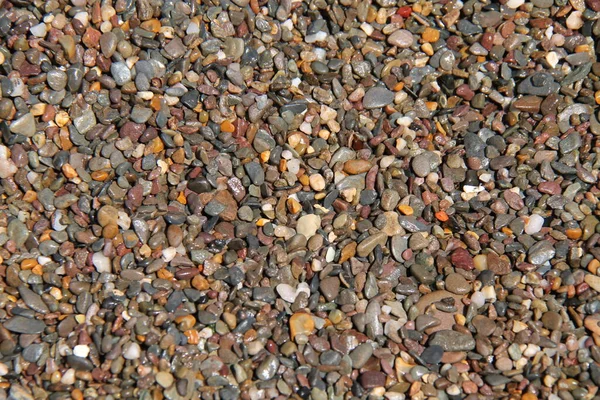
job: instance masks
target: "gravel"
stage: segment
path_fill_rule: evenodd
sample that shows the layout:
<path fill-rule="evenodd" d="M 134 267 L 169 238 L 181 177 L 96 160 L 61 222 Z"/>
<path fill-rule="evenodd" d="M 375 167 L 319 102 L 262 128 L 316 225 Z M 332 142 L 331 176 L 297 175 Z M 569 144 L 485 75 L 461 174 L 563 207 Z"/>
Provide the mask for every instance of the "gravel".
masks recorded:
<path fill-rule="evenodd" d="M 39 2 L 6 0 L 0 10 L 0 399 L 164 398 L 169 399 L 493 399 L 595 399 L 600 381 L 600 184 L 600 121 L 600 0 L 510 0 L 502 2 L 290 1 L 185 2 L 164 0 Z"/>

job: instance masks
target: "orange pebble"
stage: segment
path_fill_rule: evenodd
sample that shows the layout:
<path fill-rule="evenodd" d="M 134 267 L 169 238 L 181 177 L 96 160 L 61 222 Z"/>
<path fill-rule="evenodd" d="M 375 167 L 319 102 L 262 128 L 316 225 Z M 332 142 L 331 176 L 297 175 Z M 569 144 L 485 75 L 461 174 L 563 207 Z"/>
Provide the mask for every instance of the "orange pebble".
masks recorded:
<path fill-rule="evenodd" d="M 572 240 L 577 240 L 581 238 L 582 236 L 582 230 L 579 228 L 576 228 L 572 229 L 567 229 L 566 232 L 567 237 Z"/>
<path fill-rule="evenodd" d="M 309 185 L 309 177 L 306 175 L 301 175 L 299 179 L 302 184 L 306 186 L 307 185 Z"/>
<path fill-rule="evenodd" d="M 100 82 L 96 81 L 97 82 L 93 82 L 90 86 L 90 91 L 93 92 L 95 91 L 96 92 L 100 91 L 102 87 Z"/>
<path fill-rule="evenodd" d="M 398 209 L 403 215 L 407 215 L 408 216 L 413 215 L 414 211 L 413 208 L 407 205 L 400 205 L 399 204 Z"/>
<path fill-rule="evenodd" d="M 156 111 L 160 110 L 162 101 L 162 96 L 157 95 L 153 97 L 150 103 L 150 107 L 155 111 Z"/>
<path fill-rule="evenodd" d="M 34 268 L 37 264 L 37 260 L 33 259 L 26 259 L 21 262 L 21 269 L 24 270 L 30 270 Z"/>
<path fill-rule="evenodd" d="M 163 268 L 163 269 L 158 270 L 157 273 L 158 278 L 163 279 L 169 280 L 173 278 L 173 274 L 167 270 Z"/>
<path fill-rule="evenodd" d="M 435 216 L 439 221 L 444 222 L 448 221 L 449 218 L 446 212 L 444 211 L 439 211 L 435 213 Z"/>
<path fill-rule="evenodd" d="M 436 29 L 429 27 L 428 27 L 423 31 L 422 38 L 425 42 L 433 43 L 440 39 L 440 32 Z"/>
<path fill-rule="evenodd" d="M 235 127 L 230 121 L 226 120 L 221 123 L 221 131 L 224 132 L 232 133 L 235 131 Z"/>
<path fill-rule="evenodd" d="M 587 268 L 591 273 L 597 275 L 599 267 L 600 267 L 600 261 L 596 259 L 593 259 L 588 263 Z"/>
<path fill-rule="evenodd" d="M 37 198 L 37 194 L 35 191 L 29 190 L 24 194 L 23 199 L 23 201 L 30 203 L 36 200 Z"/>
<path fill-rule="evenodd" d="M 79 389 L 74 389 L 71 393 L 72 399 L 75 400 L 81 400 L 84 398 L 83 395 L 82 391 Z"/>
<path fill-rule="evenodd" d="M 199 335 L 197 331 L 195 330 L 188 330 L 184 332 L 184 334 L 188 340 L 188 344 L 197 345 L 199 342 Z"/>
<path fill-rule="evenodd" d="M 108 178 L 109 174 L 105 171 L 93 171 L 91 175 L 92 179 L 96 181 L 104 181 Z"/>

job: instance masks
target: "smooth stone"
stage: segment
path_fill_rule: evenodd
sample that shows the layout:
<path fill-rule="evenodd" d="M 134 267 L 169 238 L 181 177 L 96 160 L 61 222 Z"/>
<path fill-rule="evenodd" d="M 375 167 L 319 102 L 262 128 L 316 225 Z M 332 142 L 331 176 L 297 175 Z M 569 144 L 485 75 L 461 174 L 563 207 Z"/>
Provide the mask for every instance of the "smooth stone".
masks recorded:
<path fill-rule="evenodd" d="M 429 345 L 439 345 L 443 350 L 448 352 L 467 351 L 473 350 L 475 347 L 475 341 L 472 336 L 452 330 L 442 330 L 433 334 L 429 341 Z"/>
<path fill-rule="evenodd" d="M 23 135 L 27 137 L 32 137 L 36 132 L 36 125 L 34 117 L 31 113 L 26 113 L 10 124 L 10 131 L 16 134 Z"/>
<path fill-rule="evenodd" d="M 128 67 L 124 62 L 116 62 L 111 64 L 111 75 L 115 81 L 117 85 L 122 86 L 131 81 L 132 77 L 131 71 Z"/>
<path fill-rule="evenodd" d="M 349 355 L 349 356 L 352 361 L 352 368 L 359 369 L 363 367 L 373 354 L 373 346 L 368 343 L 363 343 L 356 347 Z"/>
<path fill-rule="evenodd" d="M 95 114 L 91 108 L 87 108 L 89 109 L 84 110 L 80 116 L 74 118 L 73 122 L 75 126 L 80 134 L 84 134 L 88 132 L 95 127 L 97 123 Z"/>
<path fill-rule="evenodd" d="M 47 305 L 42 300 L 41 296 L 31 290 L 25 286 L 21 285 L 18 289 L 22 299 L 28 307 L 37 312 L 44 314 L 49 313 L 50 311 Z"/>
<path fill-rule="evenodd" d="M 28 318 L 21 316 L 15 316 L 5 321 L 3 325 L 8 331 L 24 334 L 38 334 L 43 332 L 46 327 L 43 321 L 35 319 Z"/>
<path fill-rule="evenodd" d="M 164 388 L 167 388 L 171 386 L 174 382 L 174 378 L 172 374 L 168 372 L 163 371 L 159 371 L 156 375 L 156 380 L 158 384 Z"/>
<path fill-rule="evenodd" d="M 413 34 L 409 31 L 405 29 L 401 29 L 392 33 L 387 39 L 388 43 L 394 46 L 401 48 L 406 48 L 410 47 L 414 43 L 414 39 Z"/>
<path fill-rule="evenodd" d="M 299 218 L 297 222 L 296 229 L 297 233 L 304 235 L 308 239 L 309 239 L 316 234 L 321 225 L 321 217 L 317 215 L 313 214 L 309 214 Z"/>
<path fill-rule="evenodd" d="M 395 96 L 393 92 L 385 88 L 381 87 L 373 87 L 367 91 L 362 101 L 363 105 L 367 109 L 371 109 L 380 108 L 392 103 Z"/>
<path fill-rule="evenodd" d="M 332 301 L 338 296 L 340 289 L 340 279 L 337 277 L 328 277 L 323 279 L 320 284 L 320 288 L 321 292 L 327 301 Z"/>
<path fill-rule="evenodd" d="M 555 249 L 551 242 L 543 240 L 536 243 L 529 249 L 528 254 L 528 259 L 532 264 L 539 265 L 546 263 L 554 257 L 556 253 Z"/>
<path fill-rule="evenodd" d="M 356 251 L 359 257 L 365 257 L 371 253 L 378 245 L 383 247 L 386 244 L 388 236 L 385 232 L 378 232 L 363 239 L 358 245 Z"/>
<path fill-rule="evenodd" d="M 421 359 L 427 363 L 436 365 L 440 363 L 444 354 L 444 350 L 441 346 L 437 345 L 431 345 L 424 349 L 424 351 L 420 354 Z"/>
<path fill-rule="evenodd" d="M 471 289 L 471 285 L 467 281 L 462 275 L 456 273 L 452 273 L 447 276 L 445 280 L 445 284 L 446 290 L 455 294 L 460 295 L 468 293 Z"/>
<path fill-rule="evenodd" d="M 65 89 L 68 79 L 66 72 L 58 69 L 53 69 L 47 73 L 47 77 L 46 79 L 48 84 L 53 90 L 58 91 Z"/>

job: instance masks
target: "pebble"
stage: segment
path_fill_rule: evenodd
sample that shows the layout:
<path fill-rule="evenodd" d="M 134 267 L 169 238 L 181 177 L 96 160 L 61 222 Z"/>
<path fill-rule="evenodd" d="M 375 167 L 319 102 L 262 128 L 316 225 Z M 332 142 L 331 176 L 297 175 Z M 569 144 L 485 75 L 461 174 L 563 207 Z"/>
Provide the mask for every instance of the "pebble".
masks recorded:
<path fill-rule="evenodd" d="M 321 218 L 317 215 L 313 214 L 309 214 L 303 216 L 298 219 L 296 229 L 297 233 L 304 235 L 308 239 L 312 238 L 320 227 L 321 223 Z"/>
<path fill-rule="evenodd" d="M 435 333 L 429 341 L 429 345 L 439 345 L 445 352 L 468 351 L 475 349 L 475 341 L 471 335 L 450 330 L 443 330 Z"/>
<path fill-rule="evenodd" d="M 393 102 L 395 97 L 393 92 L 384 88 L 380 87 L 373 87 L 367 91 L 363 99 L 363 106 L 367 109 L 381 108 Z"/>
<path fill-rule="evenodd" d="M 400 48 L 406 48 L 411 47 L 414 41 L 413 35 L 410 31 L 403 29 L 399 29 L 391 34 L 387 39 L 388 43 L 393 46 L 396 46 Z"/>
<path fill-rule="evenodd" d="M 159 371 L 156 375 L 156 382 L 161 386 L 164 388 L 168 388 L 172 386 L 175 380 L 172 374 L 168 372 L 163 371 Z"/>
<path fill-rule="evenodd" d="M 7 320 L 3 324 L 4 328 L 12 332 L 24 334 L 38 334 L 44 331 L 46 327 L 43 321 L 38 320 L 17 315 Z"/>

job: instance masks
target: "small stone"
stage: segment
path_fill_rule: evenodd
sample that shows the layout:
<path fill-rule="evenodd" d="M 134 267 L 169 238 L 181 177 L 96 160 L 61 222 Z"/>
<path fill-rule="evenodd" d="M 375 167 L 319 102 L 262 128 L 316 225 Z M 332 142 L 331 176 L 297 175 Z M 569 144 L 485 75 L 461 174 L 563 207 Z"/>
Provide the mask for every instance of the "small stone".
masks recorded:
<path fill-rule="evenodd" d="M 123 357 L 128 360 L 135 360 L 140 358 L 141 354 L 141 350 L 140 345 L 134 342 L 127 342 L 123 347 Z"/>
<path fill-rule="evenodd" d="M 367 91 L 362 101 L 364 108 L 369 109 L 380 108 L 392 103 L 395 97 L 394 93 L 389 90 L 382 87 L 373 87 Z"/>
<path fill-rule="evenodd" d="M 528 218 L 526 219 L 525 228 L 525 233 L 529 235 L 531 235 L 539 232 L 541 229 L 544 223 L 544 218 L 537 214 L 533 214 Z"/>
<path fill-rule="evenodd" d="M 111 74 L 117 85 L 122 86 L 130 82 L 132 78 L 131 71 L 124 62 L 116 62 L 111 64 Z"/>
<path fill-rule="evenodd" d="M 255 373 L 258 378 L 259 379 L 264 381 L 272 379 L 275 375 L 278 369 L 280 364 L 279 360 L 276 356 L 272 355 L 268 355 L 259 365 L 256 369 Z"/>
<path fill-rule="evenodd" d="M 46 327 L 44 322 L 36 319 L 26 318 L 22 316 L 14 316 L 3 323 L 4 328 L 12 332 L 24 334 L 38 334 L 43 332 Z"/>
<path fill-rule="evenodd" d="M 465 294 L 470 291 L 471 287 L 464 277 L 461 275 L 456 273 L 452 273 L 447 276 L 445 280 L 445 284 L 446 290 L 459 295 Z"/>
<path fill-rule="evenodd" d="M 317 215 L 313 214 L 309 214 L 299 218 L 297 222 L 296 229 L 297 233 L 304 235 L 308 239 L 315 235 L 317 231 L 321 225 L 321 218 Z"/>
<path fill-rule="evenodd" d="M 376 246 L 384 246 L 387 241 L 388 235 L 383 232 L 379 232 L 375 234 L 370 236 L 369 236 L 360 242 L 357 247 L 357 254 L 361 257 L 365 257 L 369 254 L 374 250 Z"/>
<path fill-rule="evenodd" d="M 424 349 L 424 350 L 421 354 L 421 359 L 427 363 L 435 365 L 439 364 L 441 362 L 444 352 L 443 348 L 438 345 L 431 345 Z"/>
<path fill-rule="evenodd" d="M 324 179 L 322 175 L 318 174 L 315 174 L 310 176 L 309 180 L 311 188 L 317 191 L 321 191 L 325 189 L 326 184 Z"/>
<path fill-rule="evenodd" d="M 364 160 L 349 160 L 344 163 L 344 171 L 349 174 L 353 175 L 360 174 L 364 173 L 370 170 L 372 166 L 371 162 Z"/>
<path fill-rule="evenodd" d="M 412 34 L 409 30 L 401 29 L 396 31 L 389 36 L 387 40 L 390 45 L 396 46 L 400 48 L 407 48 L 413 45 L 414 39 Z"/>
<path fill-rule="evenodd" d="M 435 333 L 429 341 L 429 345 L 437 345 L 441 346 L 443 350 L 448 352 L 465 351 L 469 351 L 475 349 L 475 341 L 472 336 L 452 330 L 443 330 Z"/>
<path fill-rule="evenodd" d="M 544 326 L 545 327 L 550 330 L 559 330 L 562 325 L 562 318 L 559 313 L 552 311 L 548 311 L 542 315 L 542 319 L 541 319 Z"/>
<path fill-rule="evenodd" d="M 101 252 L 96 252 L 92 257 L 92 262 L 94 266 L 99 273 L 111 273 L 112 269 L 111 262 L 111 260 Z"/>
<path fill-rule="evenodd" d="M 368 343 L 363 343 L 355 348 L 349 355 L 352 362 L 352 367 L 356 369 L 362 368 L 371 357 L 373 353 L 373 346 Z"/>
<path fill-rule="evenodd" d="M 386 375 L 382 372 L 378 371 L 366 371 L 361 374 L 359 378 L 359 382 L 364 389 L 370 389 L 385 386 L 386 379 Z"/>
<path fill-rule="evenodd" d="M 289 320 L 290 330 L 290 334 L 293 340 L 297 335 L 308 335 L 312 333 L 315 328 L 315 324 L 313 319 L 309 314 L 301 313 L 296 313 L 291 316 Z"/>
<path fill-rule="evenodd" d="M 529 249 L 528 254 L 528 260 L 533 264 L 540 265 L 545 263 L 552 259 L 555 255 L 556 251 L 553 246 L 552 243 L 544 240 L 536 243 Z"/>
<path fill-rule="evenodd" d="M 10 131 L 16 134 L 20 134 L 28 137 L 32 137 L 36 132 L 36 125 L 34 117 L 31 113 L 26 113 L 17 119 L 13 121 L 10 125 Z"/>
<path fill-rule="evenodd" d="M 174 382 L 174 378 L 172 374 L 168 372 L 163 371 L 159 371 L 156 375 L 156 380 L 158 384 L 164 388 L 169 388 Z"/>

